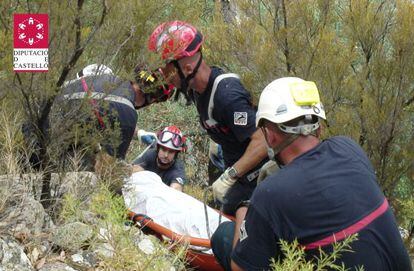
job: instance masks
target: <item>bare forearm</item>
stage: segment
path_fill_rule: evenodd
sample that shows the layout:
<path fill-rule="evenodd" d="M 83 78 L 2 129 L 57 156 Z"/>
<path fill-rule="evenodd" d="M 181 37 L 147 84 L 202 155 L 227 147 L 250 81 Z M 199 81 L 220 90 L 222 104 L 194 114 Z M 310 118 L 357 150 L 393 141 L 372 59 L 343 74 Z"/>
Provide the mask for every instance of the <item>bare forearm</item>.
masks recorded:
<path fill-rule="evenodd" d="M 236 212 L 235 230 L 233 242 L 233 249 L 234 249 L 239 239 L 240 228 L 243 221 L 246 215 L 248 207 L 240 207 Z M 231 270 L 235 271 L 239 271 L 242 270 L 232 259 L 231 261 Z"/>
<path fill-rule="evenodd" d="M 247 207 L 241 207 L 237 209 L 236 213 L 235 228 L 233 242 L 233 249 L 239 239 L 240 228 L 243 221 L 246 215 L 247 211 Z"/>
<path fill-rule="evenodd" d="M 244 154 L 233 166 L 237 171 L 239 176 L 242 176 L 252 169 L 264 159 L 267 155 L 267 151 L 266 142 L 264 138 L 263 134 L 260 130 L 256 130 L 256 132 L 252 135 L 251 140 Z"/>

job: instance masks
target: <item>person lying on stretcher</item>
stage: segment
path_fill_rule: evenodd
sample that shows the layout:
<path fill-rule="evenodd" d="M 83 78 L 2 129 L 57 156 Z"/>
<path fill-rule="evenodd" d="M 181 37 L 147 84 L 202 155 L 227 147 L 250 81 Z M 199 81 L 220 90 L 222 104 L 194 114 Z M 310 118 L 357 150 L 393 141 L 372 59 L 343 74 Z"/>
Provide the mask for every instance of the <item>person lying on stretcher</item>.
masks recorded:
<path fill-rule="evenodd" d="M 131 211 L 137 214 L 143 214 L 149 217 L 156 223 L 171 230 L 176 233 L 192 237 L 209 239 L 221 222 L 230 221 L 225 217 L 221 216 L 217 211 L 207 206 L 206 211 L 203 203 L 189 195 L 176 190 L 166 185 L 156 173 L 144 170 L 137 165 L 134 165 L 134 171 L 130 177 L 125 179 L 122 191 L 126 207 Z"/>

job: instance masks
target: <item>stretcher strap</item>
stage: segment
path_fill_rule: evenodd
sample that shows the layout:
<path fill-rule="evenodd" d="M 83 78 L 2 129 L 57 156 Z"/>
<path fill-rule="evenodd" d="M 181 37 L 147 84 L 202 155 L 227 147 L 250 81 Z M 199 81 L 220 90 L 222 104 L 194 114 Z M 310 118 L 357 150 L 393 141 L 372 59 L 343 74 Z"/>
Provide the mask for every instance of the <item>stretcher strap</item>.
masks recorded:
<path fill-rule="evenodd" d="M 320 240 L 304 245 L 305 250 L 313 249 L 331 244 L 342 240 L 358 232 L 367 226 L 373 221 L 384 213 L 388 209 L 389 205 L 387 199 L 384 199 L 383 203 L 379 207 L 369 214 L 363 218 L 352 225 L 339 232 L 335 233 L 332 235 Z"/>

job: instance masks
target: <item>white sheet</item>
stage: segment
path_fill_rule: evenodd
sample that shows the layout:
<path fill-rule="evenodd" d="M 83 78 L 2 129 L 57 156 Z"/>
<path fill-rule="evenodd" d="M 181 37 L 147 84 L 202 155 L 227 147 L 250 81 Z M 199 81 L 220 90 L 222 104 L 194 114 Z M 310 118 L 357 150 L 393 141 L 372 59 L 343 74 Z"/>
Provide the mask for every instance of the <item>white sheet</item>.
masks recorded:
<path fill-rule="evenodd" d="M 186 194 L 176 190 L 164 184 L 158 175 L 149 171 L 143 171 L 132 174 L 130 178 L 126 179 L 123 190 L 123 195 L 126 206 L 133 212 L 138 213 L 145 214 L 152 218 L 155 222 L 177 233 L 194 237 L 208 239 L 204 206 L 204 204 L 196 199 Z M 229 220 L 224 217 L 219 218 L 219 213 L 210 207 L 207 207 L 208 212 L 209 230 L 211 236 L 219 225 L 219 219 L 223 222 Z"/>

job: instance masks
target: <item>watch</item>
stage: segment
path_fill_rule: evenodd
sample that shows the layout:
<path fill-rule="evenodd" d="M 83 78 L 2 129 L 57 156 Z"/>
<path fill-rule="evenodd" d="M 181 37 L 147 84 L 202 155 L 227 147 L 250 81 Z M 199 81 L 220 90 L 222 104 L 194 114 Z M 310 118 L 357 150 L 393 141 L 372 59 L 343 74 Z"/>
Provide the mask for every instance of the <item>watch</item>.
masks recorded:
<path fill-rule="evenodd" d="M 235 179 L 239 178 L 238 177 L 238 173 L 237 170 L 233 167 L 229 167 L 227 171 L 230 178 Z"/>

